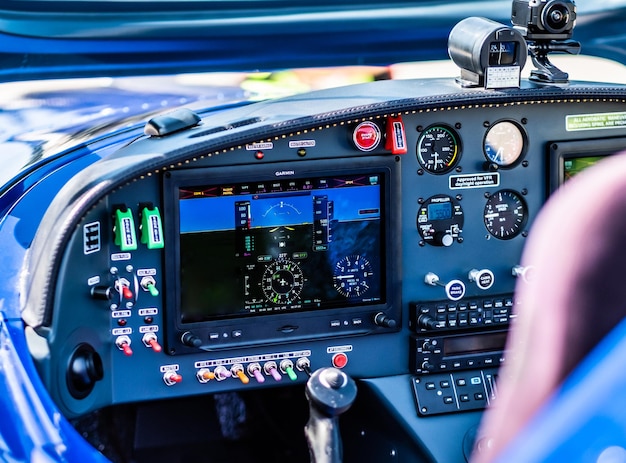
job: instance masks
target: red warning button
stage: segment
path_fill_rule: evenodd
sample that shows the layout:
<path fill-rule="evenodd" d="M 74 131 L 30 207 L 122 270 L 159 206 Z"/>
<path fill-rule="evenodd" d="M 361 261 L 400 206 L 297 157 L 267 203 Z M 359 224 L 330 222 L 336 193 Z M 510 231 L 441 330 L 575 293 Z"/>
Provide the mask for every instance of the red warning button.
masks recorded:
<path fill-rule="evenodd" d="M 379 144 L 382 138 L 381 131 L 377 124 L 370 121 L 364 121 L 357 125 L 353 133 L 353 141 L 356 147 L 360 150 L 366 152 L 374 150 Z"/>
<path fill-rule="evenodd" d="M 336 368 L 340 369 L 344 368 L 348 361 L 348 356 L 344 353 L 337 353 L 333 355 L 332 360 L 332 365 Z"/>

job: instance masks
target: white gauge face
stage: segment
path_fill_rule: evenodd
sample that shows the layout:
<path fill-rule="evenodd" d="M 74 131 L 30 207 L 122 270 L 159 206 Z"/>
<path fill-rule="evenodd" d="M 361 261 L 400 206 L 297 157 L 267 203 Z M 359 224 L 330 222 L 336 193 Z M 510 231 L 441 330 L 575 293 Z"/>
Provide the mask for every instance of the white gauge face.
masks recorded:
<path fill-rule="evenodd" d="M 484 141 L 484 152 L 487 159 L 501 167 L 507 167 L 515 165 L 520 161 L 525 147 L 525 138 L 521 128 L 515 122 L 505 121 L 501 121 L 490 127 L 487 132 Z"/>

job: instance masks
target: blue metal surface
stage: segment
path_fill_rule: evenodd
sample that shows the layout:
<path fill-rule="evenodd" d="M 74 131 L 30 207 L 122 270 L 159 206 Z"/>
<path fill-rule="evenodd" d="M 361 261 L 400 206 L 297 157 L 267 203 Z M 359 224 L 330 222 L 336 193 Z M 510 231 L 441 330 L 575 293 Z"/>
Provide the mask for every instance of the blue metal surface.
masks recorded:
<path fill-rule="evenodd" d="M 626 321 L 622 321 L 588 356 L 566 380 L 562 386 L 502 455 L 497 460 L 502 463 L 556 462 L 623 462 L 626 455 L 626 396 L 623 391 L 626 353 Z"/>

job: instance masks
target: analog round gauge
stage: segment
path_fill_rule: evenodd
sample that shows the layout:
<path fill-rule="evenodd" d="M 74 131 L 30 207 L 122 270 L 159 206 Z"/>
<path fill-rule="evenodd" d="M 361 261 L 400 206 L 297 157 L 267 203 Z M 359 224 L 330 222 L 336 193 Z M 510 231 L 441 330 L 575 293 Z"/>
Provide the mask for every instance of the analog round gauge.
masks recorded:
<path fill-rule="evenodd" d="M 492 125 L 487 131 L 483 145 L 484 153 L 487 160 L 501 167 L 513 167 L 521 160 L 525 147 L 525 137 L 519 125 L 510 121 L 501 121 Z"/>
<path fill-rule="evenodd" d="M 461 147 L 458 135 L 450 128 L 446 126 L 435 125 L 427 128 L 420 134 L 417 144 L 417 158 L 422 167 L 428 172 L 436 174 L 443 174 L 453 169 L 460 159 Z"/>
<path fill-rule="evenodd" d="M 277 304 L 287 304 L 292 302 L 298 298 L 302 290 L 304 283 L 304 277 L 301 269 L 297 264 L 289 260 L 278 260 L 271 263 L 265 270 L 263 275 L 261 284 L 263 292 L 268 301 Z"/>
<path fill-rule="evenodd" d="M 369 290 L 373 276 L 373 272 L 369 261 L 361 255 L 356 254 L 347 256 L 338 261 L 334 269 L 333 284 L 336 290 L 343 296 L 348 298 L 361 296 Z"/>
<path fill-rule="evenodd" d="M 528 210 L 525 202 L 520 194 L 512 190 L 500 190 L 491 195 L 488 199 L 484 209 L 484 222 L 487 229 L 493 236 L 499 239 L 505 240 L 513 238 L 519 234 L 523 229 L 527 222 L 528 216 Z"/>
<path fill-rule="evenodd" d="M 447 195 L 440 194 L 431 197 L 422 203 L 417 216 L 417 228 L 424 242 L 436 246 L 450 246 L 456 241 L 462 241 L 462 232 L 464 221 L 464 215 L 460 203 L 455 199 Z"/>

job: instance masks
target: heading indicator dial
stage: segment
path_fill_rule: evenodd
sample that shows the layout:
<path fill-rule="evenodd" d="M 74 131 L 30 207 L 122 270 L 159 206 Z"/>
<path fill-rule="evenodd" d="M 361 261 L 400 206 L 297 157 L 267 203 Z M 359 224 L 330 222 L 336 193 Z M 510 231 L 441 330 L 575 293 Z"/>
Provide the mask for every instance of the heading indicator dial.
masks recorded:
<path fill-rule="evenodd" d="M 460 159 L 461 151 L 461 146 L 458 135 L 452 128 L 442 125 L 434 125 L 423 130 L 418 139 L 416 152 L 418 160 L 423 169 L 434 174 L 443 174 L 448 172 L 454 168 Z"/>

